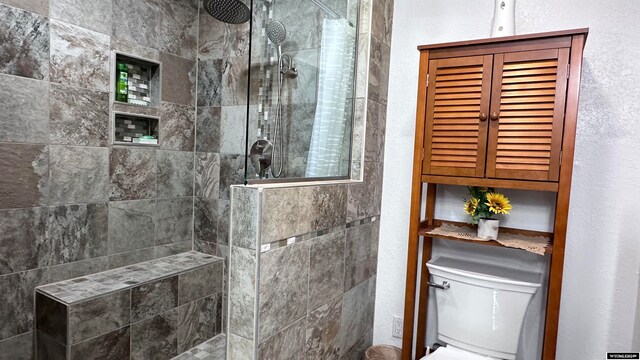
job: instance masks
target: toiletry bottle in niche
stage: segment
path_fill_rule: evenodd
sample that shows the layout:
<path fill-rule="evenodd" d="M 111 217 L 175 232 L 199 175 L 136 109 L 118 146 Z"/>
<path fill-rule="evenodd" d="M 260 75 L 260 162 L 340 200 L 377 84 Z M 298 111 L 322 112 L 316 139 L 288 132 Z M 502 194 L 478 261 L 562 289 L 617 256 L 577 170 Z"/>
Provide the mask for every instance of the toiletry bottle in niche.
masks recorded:
<path fill-rule="evenodd" d="M 117 66 L 116 91 L 116 100 L 122 102 L 128 102 L 128 69 L 127 65 L 122 63 L 118 63 Z"/>

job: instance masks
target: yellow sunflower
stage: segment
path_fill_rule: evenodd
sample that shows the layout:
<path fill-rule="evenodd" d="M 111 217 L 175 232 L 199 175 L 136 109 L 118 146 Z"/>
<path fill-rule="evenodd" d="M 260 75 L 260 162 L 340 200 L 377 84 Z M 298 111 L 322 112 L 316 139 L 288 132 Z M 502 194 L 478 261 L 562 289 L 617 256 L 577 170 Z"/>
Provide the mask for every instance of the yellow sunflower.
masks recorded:
<path fill-rule="evenodd" d="M 486 196 L 487 200 L 486 204 L 489 208 L 490 211 L 496 214 L 508 214 L 511 209 L 512 209 L 512 205 L 509 203 L 509 199 L 503 195 L 499 193 L 487 193 Z"/>
<path fill-rule="evenodd" d="M 475 198 L 472 197 L 464 203 L 464 211 L 469 215 L 473 216 L 479 204 L 479 199 Z"/>

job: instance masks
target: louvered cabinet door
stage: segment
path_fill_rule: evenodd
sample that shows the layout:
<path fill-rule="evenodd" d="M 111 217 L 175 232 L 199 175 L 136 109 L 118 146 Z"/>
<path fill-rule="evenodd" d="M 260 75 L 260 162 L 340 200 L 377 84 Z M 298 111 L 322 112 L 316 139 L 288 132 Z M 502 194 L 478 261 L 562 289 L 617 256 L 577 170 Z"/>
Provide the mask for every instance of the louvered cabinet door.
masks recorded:
<path fill-rule="evenodd" d="M 564 117 L 569 48 L 500 54 L 494 55 L 494 70 L 492 87 L 487 165 L 487 177 L 492 178 L 550 181 L 557 181 L 559 177 L 560 156 Z"/>
<path fill-rule="evenodd" d="M 493 55 L 431 60 L 429 64 L 429 82 L 427 94 L 424 158 L 423 169 L 425 174 L 476 177 L 484 177 L 488 123 L 487 118 L 490 101 L 491 75 Z"/>

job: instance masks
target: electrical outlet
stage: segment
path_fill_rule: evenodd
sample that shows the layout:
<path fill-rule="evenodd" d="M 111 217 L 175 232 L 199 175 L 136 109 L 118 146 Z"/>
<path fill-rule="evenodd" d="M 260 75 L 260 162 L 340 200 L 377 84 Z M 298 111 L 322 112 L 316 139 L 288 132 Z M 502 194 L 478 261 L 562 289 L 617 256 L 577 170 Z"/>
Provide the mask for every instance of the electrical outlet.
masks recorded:
<path fill-rule="evenodd" d="M 403 332 L 403 318 L 397 316 L 393 316 L 392 332 L 392 336 L 396 338 L 402 338 Z"/>

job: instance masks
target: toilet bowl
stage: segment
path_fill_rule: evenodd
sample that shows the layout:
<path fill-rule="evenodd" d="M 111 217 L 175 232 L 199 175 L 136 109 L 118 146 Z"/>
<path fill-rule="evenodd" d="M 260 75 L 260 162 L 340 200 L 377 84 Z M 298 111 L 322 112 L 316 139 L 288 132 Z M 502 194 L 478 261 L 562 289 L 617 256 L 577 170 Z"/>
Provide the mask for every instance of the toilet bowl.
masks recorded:
<path fill-rule="evenodd" d="M 528 272 L 515 268 L 440 256 L 431 260 L 427 264 L 433 283 L 445 285 L 435 289 L 437 320 L 437 333 L 438 341 L 447 344 L 426 357 L 429 360 L 460 360 L 515 359 L 521 330 L 527 309 L 532 297 L 541 285 L 541 274 L 534 272 Z"/>

